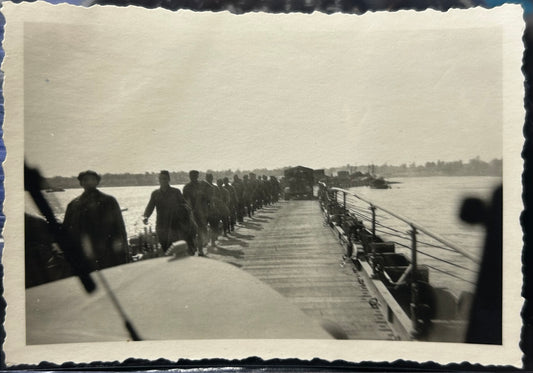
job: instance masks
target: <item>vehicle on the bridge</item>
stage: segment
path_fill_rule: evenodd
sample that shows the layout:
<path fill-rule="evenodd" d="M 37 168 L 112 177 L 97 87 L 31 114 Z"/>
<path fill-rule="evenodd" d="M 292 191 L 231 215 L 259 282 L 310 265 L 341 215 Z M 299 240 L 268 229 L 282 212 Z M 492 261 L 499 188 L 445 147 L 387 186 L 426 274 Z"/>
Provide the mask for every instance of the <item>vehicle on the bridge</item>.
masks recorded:
<path fill-rule="evenodd" d="M 301 166 L 289 168 L 284 171 L 285 186 L 283 192 L 285 200 L 294 199 L 313 199 L 314 173 L 313 169 Z"/>

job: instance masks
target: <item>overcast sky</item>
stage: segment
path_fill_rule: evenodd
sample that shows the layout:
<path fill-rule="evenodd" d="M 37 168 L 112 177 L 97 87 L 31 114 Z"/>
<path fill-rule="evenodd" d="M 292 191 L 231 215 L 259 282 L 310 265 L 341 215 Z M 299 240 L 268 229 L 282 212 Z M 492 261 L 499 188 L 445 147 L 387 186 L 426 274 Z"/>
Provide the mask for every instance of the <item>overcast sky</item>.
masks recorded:
<path fill-rule="evenodd" d="M 273 168 L 299 164 L 315 168 L 341 165 L 396 164 L 415 162 L 465 160 L 479 156 L 486 161 L 502 157 L 502 57 L 501 32 L 498 28 L 410 31 L 377 31 L 358 29 L 356 17 L 338 31 L 328 27 L 327 19 L 311 31 L 288 26 L 272 27 L 251 24 L 244 16 L 235 16 L 232 23 L 222 22 L 212 14 L 207 21 L 188 22 L 174 16 L 128 24 L 70 25 L 55 23 L 29 23 L 25 25 L 24 53 L 25 89 L 25 151 L 28 161 L 49 176 L 71 176 L 86 168 L 102 172 L 140 172 L 161 170 Z"/>

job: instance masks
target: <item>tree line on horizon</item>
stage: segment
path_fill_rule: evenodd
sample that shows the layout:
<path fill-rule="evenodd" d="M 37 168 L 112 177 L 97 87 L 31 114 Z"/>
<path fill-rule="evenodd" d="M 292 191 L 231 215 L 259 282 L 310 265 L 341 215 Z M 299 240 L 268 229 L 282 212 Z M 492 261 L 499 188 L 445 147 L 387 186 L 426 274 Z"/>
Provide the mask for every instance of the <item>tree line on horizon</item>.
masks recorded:
<path fill-rule="evenodd" d="M 338 171 L 347 171 L 351 174 L 357 172 L 365 174 L 374 174 L 385 178 L 396 177 L 435 176 L 502 176 L 502 159 L 496 159 L 486 162 L 477 157 L 466 162 L 460 160 L 448 162 L 443 161 L 429 162 L 422 164 L 415 163 L 396 165 L 390 165 L 386 163 L 381 165 L 348 165 L 324 169 L 326 176 L 336 176 Z M 158 179 L 159 171 L 140 173 L 110 173 L 102 174 L 101 186 L 107 187 L 124 186 L 151 186 L 158 185 Z M 200 179 L 204 179 L 207 172 L 213 174 L 215 180 L 227 177 L 232 181 L 235 174 L 242 179 L 244 175 L 252 172 L 259 176 L 265 175 L 270 176 L 282 177 L 285 169 L 293 166 L 285 167 L 272 169 L 234 170 L 230 169 L 217 171 L 209 170 L 200 173 Z M 67 177 L 56 176 L 45 179 L 44 189 L 55 188 L 79 188 L 79 183 L 76 176 Z M 185 184 L 189 182 L 188 171 L 170 171 L 171 184 Z"/>
<path fill-rule="evenodd" d="M 353 172 L 372 173 L 385 178 L 396 177 L 455 176 L 502 176 L 503 162 L 501 158 L 492 160 L 488 162 L 481 160 L 479 156 L 466 162 L 461 160 L 448 162 L 439 160 L 435 162 L 431 161 L 420 164 L 413 162 L 409 164 L 405 163 L 398 165 L 388 165 L 387 163 L 380 165 L 354 166 L 347 165 L 343 168 L 331 168 L 326 170 L 326 175 L 330 175 L 334 172 L 341 170 L 349 171 L 351 175 Z"/>

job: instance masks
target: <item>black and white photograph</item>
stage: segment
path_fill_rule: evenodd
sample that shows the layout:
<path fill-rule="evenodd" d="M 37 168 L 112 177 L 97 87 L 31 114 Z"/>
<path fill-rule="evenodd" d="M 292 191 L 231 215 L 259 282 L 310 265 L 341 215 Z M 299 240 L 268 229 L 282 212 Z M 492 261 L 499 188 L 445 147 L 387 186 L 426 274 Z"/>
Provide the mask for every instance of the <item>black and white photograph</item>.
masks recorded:
<path fill-rule="evenodd" d="M 138 358 L 290 357 L 382 361 L 404 360 L 519 365 L 520 306 L 521 202 L 523 99 L 521 8 L 517 7 L 356 15 L 288 14 L 171 11 L 93 6 L 89 8 L 39 3 L 3 5 L 6 18 L 5 62 L 6 222 L 4 258 L 6 293 L 6 363 L 111 361 Z"/>

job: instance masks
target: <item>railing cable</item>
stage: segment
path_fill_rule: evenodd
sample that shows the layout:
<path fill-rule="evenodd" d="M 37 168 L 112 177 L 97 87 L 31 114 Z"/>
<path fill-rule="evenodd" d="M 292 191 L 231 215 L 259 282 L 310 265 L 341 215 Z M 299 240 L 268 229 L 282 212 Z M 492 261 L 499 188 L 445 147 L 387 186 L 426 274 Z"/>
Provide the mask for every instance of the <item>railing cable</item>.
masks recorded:
<path fill-rule="evenodd" d="M 454 253 L 458 253 L 454 250 L 443 246 L 433 244 L 423 241 L 416 241 L 420 244 L 426 246 L 440 249 L 446 251 Z M 401 235 L 388 232 L 389 231 L 379 230 L 375 230 L 385 235 L 400 238 L 406 240 L 411 240 L 407 237 L 405 237 Z M 402 233 L 404 233 L 403 232 L 389 228 L 395 232 Z M 387 228 L 389 227 L 384 227 Z"/>
<path fill-rule="evenodd" d="M 400 246 L 408 249 L 411 250 L 411 247 L 409 246 L 396 241 L 391 241 L 394 243 Z"/>
<path fill-rule="evenodd" d="M 388 232 L 378 229 L 376 229 L 376 231 L 382 233 L 386 235 L 395 237 L 406 240 L 410 241 L 411 240 L 407 237 L 406 237 L 396 234 Z"/>
<path fill-rule="evenodd" d="M 453 249 L 460 254 L 476 263 L 479 263 L 479 259 L 475 257 L 455 244 L 437 234 L 430 231 L 424 227 L 419 224 L 396 213 L 388 209 L 382 207 L 362 197 L 355 193 L 351 192 L 338 188 L 330 188 L 334 191 L 339 191 L 343 193 L 350 193 L 350 194 L 374 207 L 383 211 L 407 223 L 419 231 L 424 233 L 428 236 L 440 242 Z"/>
<path fill-rule="evenodd" d="M 358 217 L 362 218 L 362 220 L 370 221 L 372 220 L 371 218 L 359 213 L 355 213 L 354 211 L 354 215 L 356 215 Z"/>
<path fill-rule="evenodd" d="M 428 267 L 436 271 L 450 276 L 455 278 L 469 283 L 475 286 L 476 284 L 476 283 L 461 277 L 461 276 L 456 275 L 445 271 L 437 268 L 433 266 L 426 264 L 424 264 Z"/>
<path fill-rule="evenodd" d="M 443 262 L 448 264 L 468 271 L 477 274 L 478 272 L 470 268 L 462 266 L 458 264 L 439 258 L 420 250 L 417 250 L 417 252 L 424 255 L 432 258 L 440 262 Z M 411 247 L 409 246 L 396 241 L 391 241 L 394 243 L 402 247 L 409 249 L 411 249 Z M 440 272 L 446 273 L 448 272 L 444 271 L 444 270 Z"/>
<path fill-rule="evenodd" d="M 424 255 L 434 259 L 440 262 L 443 262 L 458 268 L 460 268 L 473 273 L 477 274 L 478 272 L 470 268 L 462 266 L 458 264 L 451 262 L 448 261 L 444 259 L 439 258 L 420 250 L 417 251 L 417 252 Z"/>
<path fill-rule="evenodd" d="M 447 240 L 400 215 L 379 206 L 363 198 L 352 192 L 348 192 L 339 188 L 333 188 L 333 190 L 341 192 L 345 195 L 352 196 L 366 203 L 375 208 L 383 211 L 416 229 L 439 242 L 449 247 L 447 247 L 422 241 L 417 243 L 430 247 L 461 254 L 476 263 L 479 263 L 479 260 Z M 377 232 L 403 240 L 409 241 L 409 238 L 405 236 L 405 232 L 399 230 L 385 225 L 374 220 L 374 229 L 377 225 L 383 229 L 376 229 Z M 356 205 L 351 201 L 347 201 L 346 206 L 349 212 L 364 221 L 373 222 L 372 217 L 366 214 L 367 210 Z M 478 272 L 472 269 L 449 261 L 435 256 L 423 251 L 417 250 L 417 252 L 428 257 L 440 262 L 477 274 Z M 436 271 L 474 285 L 477 284 L 460 276 L 424 263 L 424 265 Z M 412 247 L 397 241 L 391 241 L 395 244 L 412 251 Z M 390 217 L 378 216 L 385 220 Z M 337 199 L 333 199 L 337 203 L 339 203 Z"/>
<path fill-rule="evenodd" d="M 418 243 L 428 246 L 441 249 L 447 251 L 452 252 L 456 252 L 456 250 L 451 249 L 447 247 L 440 245 L 433 244 L 428 242 L 422 241 L 419 240 Z M 394 232 L 401 234 L 405 234 L 404 232 L 394 228 L 385 225 L 376 221 L 376 225 Z M 381 230 L 378 231 L 380 232 L 389 235 L 397 237 L 400 237 L 409 240 L 409 238 L 398 235 L 395 235 L 389 232 Z M 364 216 L 366 220 L 372 221 L 371 220 L 371 218 L 360 213 L 352 212 L 355 215 L 360 216 L 358 217 Z"/>
<path fill-rule="evenodd" d="M 347 204 L 350 209 L 353 209 L 358 211 L 362 213 L 367 212 L 368 212 L 368 208 L 364 208 L 356 206 L 355 206 L 353 202 L 348 202 Z M 378 217 L 385 220 L 389 218 L 389 217 L 380 214 L 376 214 L 376 217 Z"/>
<path fill-rule="evenodd" d="M 400 234 L 395 234 L 388 231 L 382 230 L 377 228 L 376 231 L 385 235 L 391 236 L 406 240 L 410 240 L 410 238 L 402 236 L 402 234 L 405 235 L 405 233 L 397 229 L 387 226 L 376 221 L 375 225 L 394 232 L 398 233 Z M 457 253 L 457 251 L 447 247 L 440 245 L 436 245 L 428 242 L 422 241 L 418 241 L 418 243 L 427 246 L 444 250 L 450 252 Z M 358 211 L 349 211 L 357 217 L 370 222 L 372 221 L 371 217 L 364 214 L 365 213 L 359 212 L 363 209 L 356 209 L 352 206 L 350 206 L 350 210 L 353 209 Z M 404 247 L 410 248 L 408 245 Z"/>
<path fill-rule="evenodd" d="M 406 233 L 404 232 L 399 230 L 391 227 L 386 226 L 380 223 L 376 222 L 376 224 L 382 227 L 390 230 L 397 233 L 404 234 Z"/>
<path fill-rule="evenodd" d="M 441 249 L 447 251 L 456 253 L 456 251 L 454 250 L 443 246 L 437 245 L 422 241 L 419 241 L 420 244 L 424 244 L 423 245 L 432 247 Z"/>

